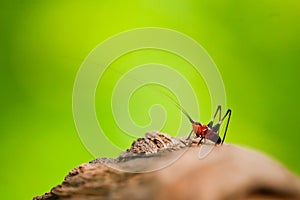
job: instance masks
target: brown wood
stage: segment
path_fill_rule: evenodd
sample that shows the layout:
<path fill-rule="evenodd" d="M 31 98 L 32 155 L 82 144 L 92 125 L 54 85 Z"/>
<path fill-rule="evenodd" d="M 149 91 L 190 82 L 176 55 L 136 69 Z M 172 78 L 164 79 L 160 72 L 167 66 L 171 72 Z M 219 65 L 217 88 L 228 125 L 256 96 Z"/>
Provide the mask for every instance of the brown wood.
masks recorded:
<path fill-rule="evenodd" d="M 170 199 L 174 200 L 193 199 L 197 200 L 202 199 L 250 199 L 300 199 L 300 182 L 298 177 L 293 174 L 280 164 L 261 153 L 253 150 L 235 145 L 225 144 L 214 147 L 212 152 L 208 156 L 203 159 L 198 159 L 199 151 L 199 146 L 193 144 L 198 142 L 194 140 L 191 145 L 181 138 L 175 138 L 156 132 L 147 133 L 146 138 L 142 138 L 134 142 L 131 148 L 129 149 L 117 159 L 97 159 L 89 163 L 83 164 L 72 170 L 66 177 L 62 184 L 55 187 L 48 193 L 42 196 L 33 198 L 39 200 L 43 199 L 52 200 L 60 199 L 63 200 L 74 200 L 82 199 L 86 200 L 111 199 L 128 199 L 135 200 Z M 161 170 L 145 173 L 130 173 L 117 170 L 106 165 L 123 168 L 126 166 L 133 166 L 140 170 L 164 166 Z M 166 162 L 176 156 L 180 157 L 176 161 L 165 167 Z M 187 144 L 192 147 L 186 148 Z"/>

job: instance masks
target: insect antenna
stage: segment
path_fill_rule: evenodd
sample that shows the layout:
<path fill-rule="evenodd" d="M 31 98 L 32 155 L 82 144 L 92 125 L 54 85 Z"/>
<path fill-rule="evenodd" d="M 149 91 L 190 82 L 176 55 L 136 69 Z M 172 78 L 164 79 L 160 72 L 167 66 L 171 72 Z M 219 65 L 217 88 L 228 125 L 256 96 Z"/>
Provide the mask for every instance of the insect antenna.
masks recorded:
<path fill-rule="evenodd" d="M 183 114 L 188 118 L 191 123 L 195 123 L 195 122 L 184 108 L 170 96 L 164 92 L 157 88 L 151 87 L 150 88 L 151 84 L 147 84 L 151 90 L 152 89 L 155 92 L 165 97 L 173 104 L 179 109 L 180 109 Z M 124 72 L 122 72 L 112 67 L 109 67 L 108 70 L 111 70 L 118 74 L 123 75 L 124 75 Z M 140 80 L 133 77 L 127 77 L 127 78 L 132 80 L 141 84 L 144 84 L 144 82 Z"/>
<path fill-rule="evenodd" d="M 173 102 L 177 108 L 179 108 L 182 112 L 189 120 L 191 123 L 196 123 L 194 121 L 190 116 L 185 109 L 176 102 Z"/>
<path fill-rule="evenodd" d="M 188 118 L 191 123 L 195 123 L 195 122 L 184 108 L 170 96 L 164 92 L 156 88 L 155 89 L 153 87 L 153 90 L 156 90 L 154 91 L 159 93 L 159 94 L 164 96 L 165 97 L 180 110 L 181 110 L 182 113 Z"/>

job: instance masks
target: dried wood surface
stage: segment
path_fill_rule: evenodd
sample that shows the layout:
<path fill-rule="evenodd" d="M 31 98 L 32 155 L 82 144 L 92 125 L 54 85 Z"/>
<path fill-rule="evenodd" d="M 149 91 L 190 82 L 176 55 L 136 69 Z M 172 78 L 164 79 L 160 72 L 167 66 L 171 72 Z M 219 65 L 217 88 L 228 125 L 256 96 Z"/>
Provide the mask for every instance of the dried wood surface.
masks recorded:
<path fill-rule="evenodd" d="M 190 199 L 218 200 L 219 199 L 300 199 L 300 181 L 298 177 L 293 174 L 280 164 L 261 153 L 245 148 L 234 145 L 225 144 L 221 146 L 215 146 L 210 154 L 203 159 L 198 159 L 199 149 L 195 140 L 187 141 L 182 138 L 173 138 L 167 135 L 156 132 L 150 132 L 146 136 L 135 141 L 130 148 L 116 159 L 104 158 L 100 158 L 85 164 L 80 165 L 69 172 L 62 184 L 52 188 L 50 192 L 42 196 L 35 197 L 34 200 L 75 200 L 82 199 L 87 200 L 110 199 L 129 199 L 134 200 L 171 199 L 175 200 Z M 114 169 L 115 168 L 126 169 L 129 165 L 140 170 L 145 170 L 152 169 L 156 167 L 165 166 L 162 169 L 146 173 L 130 173 Z M 174 155 L 177 159 L 171 164 L 165 161 L 174 159 Z"/>

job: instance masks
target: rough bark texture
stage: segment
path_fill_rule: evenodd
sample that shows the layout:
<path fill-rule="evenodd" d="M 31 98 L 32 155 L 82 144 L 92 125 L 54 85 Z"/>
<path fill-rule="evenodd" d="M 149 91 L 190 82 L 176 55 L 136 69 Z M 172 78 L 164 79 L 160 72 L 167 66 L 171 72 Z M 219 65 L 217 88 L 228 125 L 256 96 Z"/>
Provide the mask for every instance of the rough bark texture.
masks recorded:
<path fill-rule="evenodd" d="M 171 199 L 175 200 L 188 199 L 207 199 L 211 200 L 218 199 L 300 199 L 300 183 L 299 178 L 294 175 L 277 162 L 258 152 L 238 146 L 226 144 L 215 146 L 210 154 L 202 160 L 198 158 L 200 148 L 195 140 L 187 141 L 181 138 L 173 138 L 167 135 L 156 132 L 150 132 L 145 137 L 139 139 L 133 143 L 131 148 L 115 159 L 101 158 L 79 166 L 70 171 L 61 185 L 56 186 L 48 193 L 42 196 L 36 197 L 33 200 L 58 200 L 72 200 L 83 199 L 87 200 L 106 199 L 129 199 L 133 200 L 148 199 Z M 177 160 L 162 169 L 146 173 L 130 173 L 114 169 L 117 167 L 124 169 L 129 166 L 133 166 L 140 170 L 146 170 L 166 165 L 166 160 L 174 160 L 174 155 Z"/>

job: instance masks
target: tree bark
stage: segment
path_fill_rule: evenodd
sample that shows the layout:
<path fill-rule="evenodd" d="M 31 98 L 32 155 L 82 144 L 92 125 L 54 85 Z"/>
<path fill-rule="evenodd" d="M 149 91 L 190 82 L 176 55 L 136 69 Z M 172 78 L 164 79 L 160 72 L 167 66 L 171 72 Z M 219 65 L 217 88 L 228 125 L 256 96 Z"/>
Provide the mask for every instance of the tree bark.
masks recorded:
<path fill-rule="evenodd" d="M 83 199 L 87 200 L 110 199 L 129 199 L 134 200 L 171 199 L 175 200 L 190 199 L 208 199 L 210 200 L 229 199 L 300 199 L 300 181 L 298 177 L 293 174 L 280 164 L 261 153 L 256 151 L 235 145 L 226 144 L 214 146 L 212 152 L 203 159 L 199 159 L 199 149 L 204 145 L 214 145 L 212 144 L 205 144 L 197 145 L 197 140 L 192 140 L 188 141 L 183 138 L 173 138 L 167 135 L 156 132 L 150 132 L 143 138 L 138 139 L 133 143 L 131 148 L 115 159 L 111 159 L 101 158 L 79 166 L 70 171 L 61 185 L 56 186 L 48 193 L 42 196 L 35 197 L 34 200 L 72 200 Z M 128 166 L 134 168 L 137 172 L 150 171 L 145 173 L 132 173 L 128 172 Z"/>

